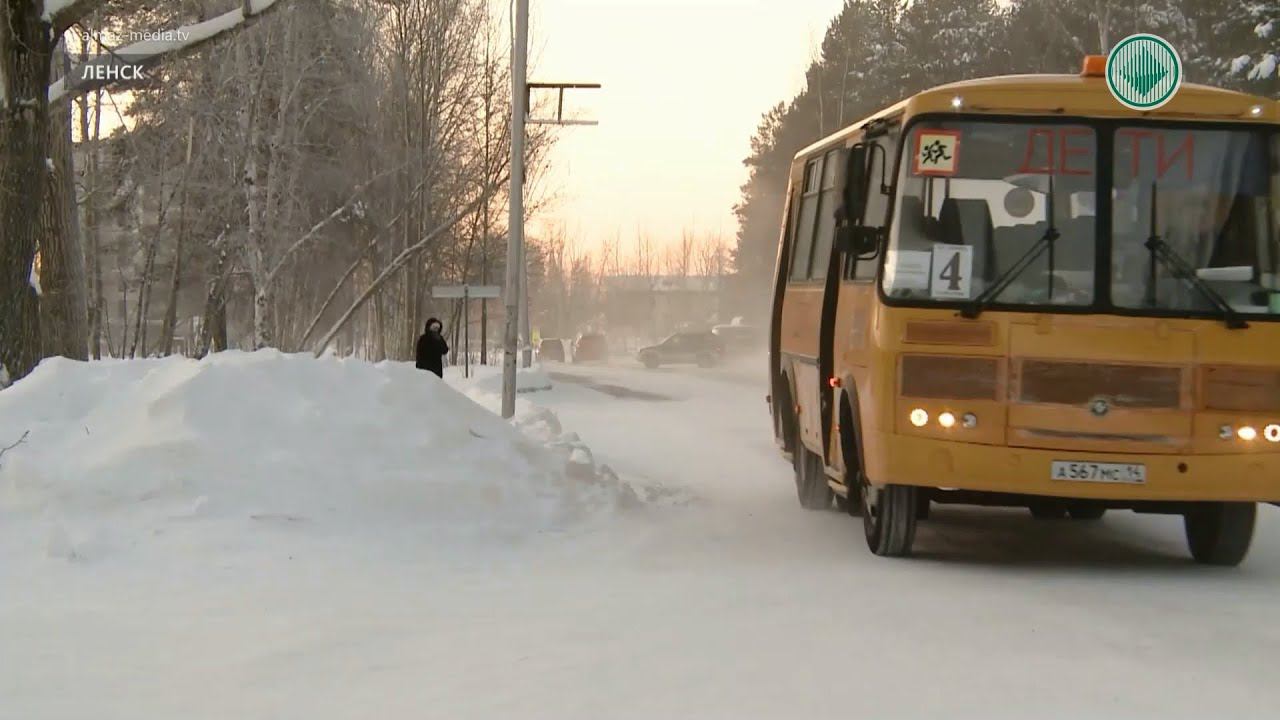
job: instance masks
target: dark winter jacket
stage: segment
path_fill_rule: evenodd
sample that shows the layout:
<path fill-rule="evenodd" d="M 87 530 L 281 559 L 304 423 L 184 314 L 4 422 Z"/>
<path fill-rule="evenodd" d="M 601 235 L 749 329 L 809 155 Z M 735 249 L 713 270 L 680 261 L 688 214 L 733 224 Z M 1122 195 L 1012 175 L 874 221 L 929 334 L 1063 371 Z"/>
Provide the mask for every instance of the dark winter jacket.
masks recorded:
<path fill-rule="evenodd" d="M 434 324 L 439 324 L 439 319 L 431 318 L 426 324 L 426 332 L 418 339 L 416 349 L 416 365 L 418 369 L 428 370 L 441 377 L 443 373 L 443 358 L 449 349 L 447 344 L 440 332 L 433 328 Z"/>

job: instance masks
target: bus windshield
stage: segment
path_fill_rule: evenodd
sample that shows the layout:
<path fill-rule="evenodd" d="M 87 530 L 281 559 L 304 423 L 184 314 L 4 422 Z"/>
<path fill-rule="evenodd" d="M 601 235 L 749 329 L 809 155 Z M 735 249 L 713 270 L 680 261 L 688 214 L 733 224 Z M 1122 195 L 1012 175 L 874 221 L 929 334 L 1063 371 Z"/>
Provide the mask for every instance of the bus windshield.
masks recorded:
<path fill-rule="evenodd" d="M 1280 257 L 1273 217 L 1276 187 L 1270 168 L 1275 167 L 1275 145 L 1264 133 L 1252 130 L 1205 130 L 1123 127 L 1115 130 L 1114 180 L 1112 230 L 1112 295 L 1115 306 L 1196 312 L 1212 311 L 1215 293 L 1237 313 L 1269 313 Z M 1162 241 L 1174 257 L 1172 262 L 1157 257 L 1148 245 L 1152 237 Z M 1198 279 L 1180 277 L 1174 265 L 1180 263 Z"/>
<path fill-rule="evenodd" d="M 885 259 L 883 286 L 889 299 L 967 304 L 974 311 L 989 306 L 1106 306 L 1129 312 L 1217 317 L 1280 315 L 1280 238 L 1275 211 L 1280 205 L 1280 148 L 1270 132 L 1256 129 L 1193 128 L 1147 125 L 1093 127 L 1070 123 L 957 121 L 919 123 L 908 137 L 898 180 L 898 196 Z M 1106 241 L 1102 257 L 1110 256 L 1108 298 L 1098 298 L 1098 243 Z M 1097 237 L 1099 192 L 1111 198 L 1107 237 Z M 1098 136 L 1107 132 L 1112 155 L 1098 159 Z M 1097 184 L 1102 167 L 1110 167 L 1112 182 L 1105 188 Z"/>
<path fill-rule="evenodd" d="M 1097 145 L 1094 129 L 1083 125 L 961 121 L 919 123 L 907 138 L 883 277 L 885 293 L 891 298 L 960 302 L 982 299 L 995 305 L 1091 305 L 1095 298 Z"/>

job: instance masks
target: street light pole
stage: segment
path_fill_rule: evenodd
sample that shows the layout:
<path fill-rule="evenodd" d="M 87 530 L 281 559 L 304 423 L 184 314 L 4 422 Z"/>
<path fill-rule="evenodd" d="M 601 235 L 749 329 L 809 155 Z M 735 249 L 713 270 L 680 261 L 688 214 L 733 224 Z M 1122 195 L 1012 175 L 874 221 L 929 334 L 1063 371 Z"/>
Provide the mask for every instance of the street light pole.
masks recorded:
<path fill-rule="evenodd" d="M 516 390 L 516 369 L 520 319 L 524 254 L 524 211 L 523 192 L 525 168 L 524 160 L 525 132 L 528 97 L 526 71 L 529 11 L 529 0 L 514 0 L 515 10 L 512 56 L 512 99 L 510 193 L 509 227 L 505 284 L 505 323 L 503 365 L 502 416 L 508 418 L 514 417 Z"/>

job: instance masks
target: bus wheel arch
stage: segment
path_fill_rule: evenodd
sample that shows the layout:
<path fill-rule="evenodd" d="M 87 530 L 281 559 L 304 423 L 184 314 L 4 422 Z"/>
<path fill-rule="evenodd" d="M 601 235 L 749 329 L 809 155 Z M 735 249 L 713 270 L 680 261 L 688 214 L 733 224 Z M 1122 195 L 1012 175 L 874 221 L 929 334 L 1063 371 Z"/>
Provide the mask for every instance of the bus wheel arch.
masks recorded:
<path fill-rule="evenodd" d="M 887 557 L 904 557 L 910 555 L 916 534 L 917 522 L 921 515 L 921 500 L 924 491 L 917 487 L 891 484 L 880 486 L 873 485 L 865 472 L 860 408 L 858 404 L 856 390 L 850 385 L 851 392 L 842 392 L 841 413 L 841 432 L 842 448 L 849 441 L 848 447 L 857 453 L 856 464 L 851 464 L 846 450 L 846 480 L 849 484 L 851 498 L 856 497 L 862 518 L 865 538 L 869 549 L 876 555 Z"/>
<path fill-rule="evenodd" d="M 848 496 L 842 504 L 847 513 L 852 516 L 858 516 L 862 513 L 863 505 L 861 494 L 864 455 L 863 450 L 859 400 L 851 378 L 843 379 L 845 389 L 840 392 L 838 403 L 839 412 L 838 437 L 845 469 L 844 480 Z"/>

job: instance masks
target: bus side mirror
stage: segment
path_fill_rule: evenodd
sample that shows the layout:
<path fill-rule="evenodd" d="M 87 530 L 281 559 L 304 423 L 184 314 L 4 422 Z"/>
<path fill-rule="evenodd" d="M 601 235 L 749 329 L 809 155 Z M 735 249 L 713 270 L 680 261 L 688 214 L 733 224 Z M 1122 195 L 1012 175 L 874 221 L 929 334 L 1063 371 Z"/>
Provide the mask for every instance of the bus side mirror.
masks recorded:
<path fill-rule="evenodd" d="M 861 224 L 866 209 L 867 187 L 867 170 L 868 146 L 864 143 L 858 143 L 849 148 L 845 172 L 844 195 L 843 200 L 845 225 L 851 225 Z"/>
<path fill-rule="evenodd" d="M 838 227 L 836 234 L 836 246 L 839 251 L 847 255 L 858 257 L 874 254 L 879 250 L 881 234 L 880 228 L 846 224 Z"/>

